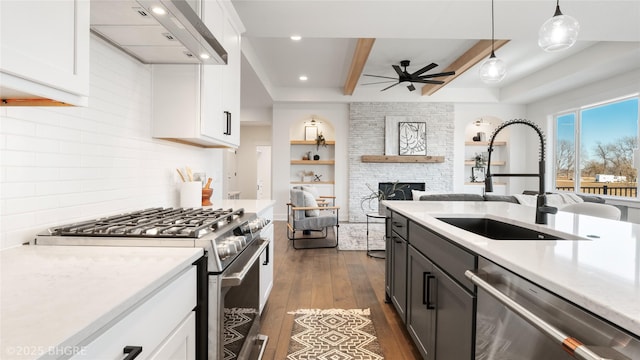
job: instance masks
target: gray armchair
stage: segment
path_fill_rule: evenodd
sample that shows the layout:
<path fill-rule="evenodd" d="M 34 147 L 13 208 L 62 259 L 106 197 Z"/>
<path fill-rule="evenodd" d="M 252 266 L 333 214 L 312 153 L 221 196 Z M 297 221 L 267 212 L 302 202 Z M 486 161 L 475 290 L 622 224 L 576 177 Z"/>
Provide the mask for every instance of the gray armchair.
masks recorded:
<path fill-rule="evenodd" d="M 334 228 L 335 236 L 335 242 L 311 247 L 303 247 L 304 249 L 313 248 L 334 248 L 338 246 L 339 234 L 338 235 L 339 221 L 339 207 L 323 205 L 319 206 L 313 194 L 307 191 L 296 189 L 291 189 L 290 194 L 290 203 L 287 204 L 287 236 L 292 242 L 294 249 L 301 249 L 295 245 L 297 240 L 303 240 L 324 239 L 328 238 L 329 228 Z"/>

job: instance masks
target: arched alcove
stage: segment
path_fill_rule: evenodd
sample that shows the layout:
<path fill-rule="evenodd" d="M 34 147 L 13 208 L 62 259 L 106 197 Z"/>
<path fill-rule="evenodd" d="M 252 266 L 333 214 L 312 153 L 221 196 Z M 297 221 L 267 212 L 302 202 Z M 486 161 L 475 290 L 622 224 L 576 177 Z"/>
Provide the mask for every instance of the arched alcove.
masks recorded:
<path fill-rule="evenodd" d="M 333 124 L 330 120 L 319 115 L 311 114 L 307 116 L 303 117 L 291 124 L 289 136 L 290 140 L 310 140 L 306 136 L 306 128 L 316 128 L 318 134 L 322 134 L 326 140 L 335 140 L 335 132 Z"/>
<path fill-rule="evenodd" d="M 310 114 L 292 123 L 289 129 L 290 149 L 290 186 L 306 185 L 315 186 L 320 195 L 334 196 L 335 174 L 335 132 L 333 124 L 330 120 L 320 115 Z M 317 141 L 320 135 L 324 141 Z"/>
<path fill-rule="evenodd" d="M 504 121 L 496 116 L 484 115 L 469 121 L 465 128 L 465 160 L 464 164 L 465 192 L 480 193 L 484 192 L 484 175 L 486 172 L 486 164 L 488 156 L 488 148 L 490 139 L 497 126 Z M 492 160 L 491 173 L 504 173 L 508 168 L 508 144 L 507 139 L 509 134 L 505 132 L 501 132 L 494 142 L 494 149 L 492 155 Z M 508 193 L 508 178 L 502 178 L 499 180 L 494 180 L 494 192 L 498 194 L 504 194 Z"/>

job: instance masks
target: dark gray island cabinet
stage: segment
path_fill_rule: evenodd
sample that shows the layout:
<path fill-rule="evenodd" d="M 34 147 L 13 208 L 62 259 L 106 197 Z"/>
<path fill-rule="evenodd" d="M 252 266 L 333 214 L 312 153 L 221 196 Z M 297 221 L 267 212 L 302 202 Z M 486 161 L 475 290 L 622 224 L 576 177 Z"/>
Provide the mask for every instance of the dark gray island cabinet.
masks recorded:
<path fill-rule="evenodd" d="M 640 238 L 627 235 L 630 227 L 634 227 L 634 234 L 640 234 L 640 225 L 560 212 L 554 218 L 554 224 L 543 228 L 561 237 L 520 240 L 516 237 L 498 241 L 440 220 L 454 215 L 459 218 L 488 218 L 539 231 L 540 227 L 530 223 L 533 211 L 521 205 L 478 202 L 412 202 L 400 201 L 387 204 L 386 229 L 387 243 L 385 288 L 387 298 L 404 322 L 414 343 L 424 359 L 432 360 L 517 359 L 535 359 L 566 360 L 574 358 L 594 360 L 613 359 L 617 360 L 640 359 L 640 308 L 637 301 L 640 288 L 637 283 L 640 260 L 636 259 Z M 633 265 L 620 270 L 615 265 L 602 270 L 596 266 L 608 263 L 606 257 L 589 255 L 614 251 L 616 255 L 615 261 Z"/>
<path fill-rule="evenodd" d="M 474 337 L 475 299 L 474 286 L 464 277 L 464 270 L 477 269 L 477 256 L 395 212 L 389 211 L 387 219 L 387 266 L 386 287 L 388 297 L 403 321 L 424 359 L 474 359 Z"/>

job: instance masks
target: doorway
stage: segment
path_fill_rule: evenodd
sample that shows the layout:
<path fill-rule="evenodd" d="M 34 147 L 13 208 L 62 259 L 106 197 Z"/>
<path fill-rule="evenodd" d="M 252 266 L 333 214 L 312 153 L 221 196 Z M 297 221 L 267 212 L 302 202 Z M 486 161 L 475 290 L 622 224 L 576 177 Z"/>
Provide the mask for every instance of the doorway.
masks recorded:
<path fill-rule="evenodd" d="M 271 199 L 271 146 L 256 146 L 257 173 L 256 180 L 256 199 L 260 200 Z"/>

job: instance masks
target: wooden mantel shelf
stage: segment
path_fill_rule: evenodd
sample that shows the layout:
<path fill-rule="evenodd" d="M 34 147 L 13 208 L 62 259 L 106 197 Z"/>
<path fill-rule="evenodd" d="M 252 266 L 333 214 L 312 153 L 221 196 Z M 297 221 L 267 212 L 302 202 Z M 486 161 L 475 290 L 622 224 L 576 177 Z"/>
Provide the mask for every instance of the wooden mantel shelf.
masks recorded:
<path fill-rule="evenodd" d="M 403 156 L 381 155 L 362 155 L 361 160 L 364 163 L 440 163 L 444 162 L 444 156 Z"/>

